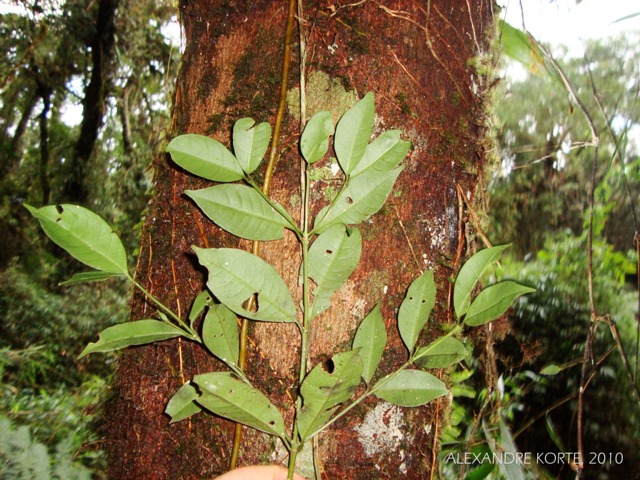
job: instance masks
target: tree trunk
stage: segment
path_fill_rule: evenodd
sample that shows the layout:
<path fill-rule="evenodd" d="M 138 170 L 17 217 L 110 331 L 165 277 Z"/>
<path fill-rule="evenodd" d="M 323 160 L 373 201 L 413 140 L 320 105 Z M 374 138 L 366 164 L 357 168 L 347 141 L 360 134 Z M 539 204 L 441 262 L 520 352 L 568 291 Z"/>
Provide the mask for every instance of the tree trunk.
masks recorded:
<path fill-rule="evenodd" d="M 63 189 L 63 200 L 73 203 L 85 204 L 89 196 L 89 191 L 86 184 L 87 168 L 102 124 L 106 106 L 105 101 L 107 94 L 111 65 L 115 43 L 115 18 L 119 0 L 100 0 L 96 15 L 95 33 L 91 42 L 92 69 L 90 79 L 84 92 L 82 121 L 80 127 L 80 133 L 75 145 L 70 167 Z"/>
<path fill-rule="evenodd" d="M 437 311 L 430 321 L 435 338 L 439 323 L 451 321 L 448 311 L 449 277 L 457 271 L 465 242 L 464 206 L 457 189 L 472 203 L 485 166 L 484 133 L 486 80 L 474 66 L 473 57 L 489 50 L 488 36 L 493 32 L 493 3 L 488 0 L 433 0 L 430 4 L 416 1 L 356 2 L 343 8 L 329 2 L 305 2 L 304 22 L 307 39 L 307 114 L 326 109 L 339 113 L 368 91 L 376 93 L 376 136 L 381 130 L 400 129 L 413 145 L 395 189 L 383 210 L 362 226 L 364 243 L 361 263 L 344 288 L 335 295 L 333 306 L 315 321 L 310 366 L 348 347 L 360 319 L 378 302 L 382 308 L 390 341 L 381 368 L 388 371 L 406 361 L 406 351 L 396 331 L 396 312 L 410 282 L 427 268 L 435 269 L 439 290 Z M 182 0 L 180 6 L 186 44 L 175 100 L 172 135 L 187 133 L 210 134 L 229 146 L 232 122 L 244 116 L 273 123 L 277 106 L 287 8 L 286 2 L 269 0 L 253 1 Z M 163 344 L 129 349 L 120 358 L 105 426 L 111 478 L 207 478 L 226 471 L 234 424 L 202 413 L 170 426 L 162 410 L 172 393 L 195 374 L 223 368 L 194 344 L 172 340 Z M 405 409 L 372 399 L 319 436 L 318 457 L 323 479 L 430 478 L 438 449 L 437 440 L 447 401 L 442 399 L 423 408 Z M 157 189 L 144 227 L 137 277 L 157 297 L 185 316 L 195 296 L 203 289 L 205 277 L 190 247 L 249 246 L 219 230 L 182 194 L 185 189 L 203 188 L 206 183 L 183 172 L 161 154 L 155 161 Z M 296 383 L 299 335 L 293 325 L 256 323 L 251 328 L 248 374 L 284 412 L 291 410 Z M 298 106 L 286 114 L 270 196 L 292 211 L 299 209 Z M 293 236 L 261 246 L 261 256 L 276 268 L 295 293 L 298 289 L 299 248 Z M 286 457 L 277 442 L 246 428 L 239 462 L 245 464 L 281 462 Z M 325 203 L 326 190 L 340 183 L 328 172 L 312 184 L 314 212 Z M 153 309 L 137 296 L 133 303 L 133 319 L 153 316 Z M 293 68 L 289 79 L 291 104 L 297 100 L 298 70 Z"/>

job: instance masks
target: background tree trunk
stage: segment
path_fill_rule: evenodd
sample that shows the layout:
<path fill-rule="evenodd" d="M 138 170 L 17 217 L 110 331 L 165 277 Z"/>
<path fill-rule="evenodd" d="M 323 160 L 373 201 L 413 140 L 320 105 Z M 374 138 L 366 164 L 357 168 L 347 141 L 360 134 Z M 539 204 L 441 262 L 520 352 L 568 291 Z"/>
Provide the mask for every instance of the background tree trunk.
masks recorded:
<path fill-rule="evenodd" d="M 89 191 L 86 182 L 87 170 L 105 114 L 107 93 L 110 86 L 116 34 L 115 27 L 115 21 L 119 0 L 100 0 L 94 27 L 95 31 L 89 44 L 91 49 L 92 67 L 90 79 L 84 92 L 82 121 L 80 127 L 80 133 L 75 145 L 68 176 L 63 188 L 62 196 L 64 200 L 72 203 L 85 204 L 89 196 Z"/>
<path fill-rule="evenodd" d="M 328 2 L 306 2 L 304 19 L 308 45 L 308 116 L 321 109 L 339 110 L 370 91 L 376 93 L 376 135 L 383 130 L 398 128 L 414 144 L 395 189 L 384 209 L 362 227 L 364 245 L 361 264 L 342 290 L 334 296 L 334 306 L 314 322 L 311 365 L 349 347 L 356 325 L 375 304 L 380 302 L 387 325 L 389 345 L 381 368 L 388 371 L 406 360 L 406 351 L 396 332 L 396 311 L 410 282 L 424 270 L 434 267 L 439 288 L 437 312 L 430 321 L 435 337 L 439 323 L 448 322 L 448 277 L 457 270 L 465 243 L 463 209 L 456 187 L 473 203 L 485 164 L 484 137 L 486 79 L 472 66 L 475 55 L 488 52 L 488 37 L 493 30 L 493 3 L 489 0 L 432 0 L 429 5 L 419 1 L 361 2 L 343 8 Z M 231 124 L 244 116 L 273 123 L 277 104 L 287 8 L 286 2 L 269 0 L 255 1 L 181 0 L 180 8 L 186 44 L 175 100 L 172 135 L 187 133 L 210 134 L 229 146 Z M 202 414 L 170 426 L 163 410 L 167 400 L 180 385 L 195 374 L 222 368 L 195 345 L 177 341 L 127 350 L 120 358 L 112 398 L 107 407 L 105 430 L 112 478 L 208 478 L 227 469 L 233 426 L 230 422 Z M 418 409 L 405 409 L 372 399 L 319 437 L 319 460 L 325 479 L 428 478 L 434 463 L 446 399 Z M 154 294 L 185 317 L 193 299 L 204 288 L 204 272 L 198 266 L 190 246 L 249 246 L 214 227 L 181 192 L 207 185 L 178 169 L 162 154 L 155 161 L 157 190 L 145 222 L 137 278 Z M 299 336 L 295 326 L 259 323 L 252 328 L 248 373 L 283 410 L 291 408 L 298 361 Z M 292 211 L 298 210 L 299 162 L 296 142 L 300 131 L 295 106 L 285 120 L 280 141 L 282 154 L 276 166 L 271 196 Z M 261 252 L 297 293 L 299 249 L 291 235 L 283 241 L 263 245 Z M 240 463 L 269 463 L 284 460 L 284 451 L 271 439 L 246 428 Z M 340 182 L 327 171 L 313 185 L 313 211 L 324 205 L 326 191 Z M 153 316 L 153 309 L 138 296 L 133 301 L 133 319 Z M 295 67 L 289 80 L 292 101 L 300 78 Z"/>

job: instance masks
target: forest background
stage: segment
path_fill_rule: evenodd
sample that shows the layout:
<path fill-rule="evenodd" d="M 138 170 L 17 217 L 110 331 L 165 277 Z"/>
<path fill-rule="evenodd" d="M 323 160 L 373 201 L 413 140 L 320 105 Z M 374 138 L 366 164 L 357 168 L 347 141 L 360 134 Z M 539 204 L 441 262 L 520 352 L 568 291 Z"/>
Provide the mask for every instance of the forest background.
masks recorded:
<path fill-rule="evenodd" d="M 442 457 L 483 445 L 482 419 L 499 416 L 509 427 L 520 451 L 575 451 L 577 395 L 590 321 L 588 256 L 592 251 L 594 297 L 604 321 L 594 332 L 593 355 L 594 372 L 585 397 L 585 442 L 591 452 L 622 453 L 624 462 L 607 461 L 594 468 L 593 478 L 629 478 L 630 466 L 640 464 L 640 408 L 637 394 L 638 322 L 638 213 L 640 194 L 639 121 L 640 57 L 638 32 L 586 42 L 579 57 L 560 45 L 547 46 L 550 51 L 499 25 L 504 61 L 494 92 L 495 162 L 486 182 L 486 212 L 477 212 L 476 227 L 492 244 L 513 243 L 509 256 L 503 260 L 500 275 L 537 288 L 536 293 L 521 300 L 509 315 L 476 339 L 478 355 L 450 373 L 456 382 L 449 426 L 442 434 Z M 174 2 L 143 0 L 109 1 L 69 0 L 65 2 L 23 1 L 21 13 L 3 13 L 0 18 L 0 215 L 0 421 L 4 434 L 0 439 L 0 478 L 104 478 L 104 461 L 96 428 L 115 356 L 76 356 L 105 327 L 128 319 L 128 293 L 118 281 L 69 287 L 58 285 L 79 270 L 77 264 L 44 238 L 22 204 L 41 205 L 63 201 L 84 204 L 104 217 L 120 232 L 129 252 L 135 252 L 147 201 L 153 191 L 151 157 L 165 146 L 171 101 L 181 50 L 169 33 L 177 21 Z M 548 474 L 571 479 L 569 465 L 553 465 L 524 473 L 533 479 Z M 600 132 L 595 176 L 590 126 Z M 444 477 L 463 474 L 454 465 L 441 464 Z M 592 217 L 588 202 L 593 191 L 595 208 Z M 70 115 L 80 107 L 93 114 Z"/>

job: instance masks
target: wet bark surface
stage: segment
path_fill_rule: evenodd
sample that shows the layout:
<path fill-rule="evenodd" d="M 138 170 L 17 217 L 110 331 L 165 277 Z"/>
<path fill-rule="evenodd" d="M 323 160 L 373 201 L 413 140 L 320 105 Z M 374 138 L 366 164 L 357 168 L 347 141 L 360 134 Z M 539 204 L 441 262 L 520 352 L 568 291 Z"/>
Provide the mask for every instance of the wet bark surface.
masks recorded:
<path fill-rule="evenodd" d="M 485 81 L 471 65 L 475 54 L 488 51 L 487 35 L 493 30 L 492 3 L 488 1 L 432 1 L 428 10 L 423 2 L 367 2 L 339 9 L 329 1 L 305 3 L 305 28 L 307 36 L 308 96 L 310 108 L 330 108 L 339 93 L 360 97 L 370 90 L 376 94 L 375 136 L 384 130 L 400 129 L 413 145 L 395 189 L 383 210 L 362 225 L 363 252 L 360 266 L 334 299 L 334 305 L 314 322 L 311 365 L 349 347 L 356 325 L 375 304 L 381 304 L 390 341 L 379 373 L 384 374 L 405 361 L 407 355 L 396 329 L 396 312 L 410 282 L 425 269 L 434 268 L 439 288 L 437 312 L 429 322 L 434 335 L 425 334 L 422 343 L 438 333 L 437 323 L 450 321 L 447 312 L 449 284 L 447 278 L 458 269 L 464 246 L 464 209 L 457 188 L 473 202 L 485 162 L 483 146 Z M 229 146 L 232 122 L 244 116 L 273 123 L 277 106 L 287 5 L 281 1 L 182 1 L 180 7 L 186 45 L 175 100 L 172 136 L 184 133 L 208 134 Z M 179 386 L 195 374 L 223 368 L 196 345 L 183 341 L 128 349 L 119 360 L 105 427 L 111 478 L 209 478 L 226 470 L 232 439 L 233 423 L 202 414 L 172 425 L 162 411 L 168 399 Z M 420 409 L 404 409 L 371 399 L 319 437 L 318 450 L 323 479 L 429 478 L 437 448 L 437 436 L 447 402 L 443 399 Z M 157 189 L 145 223 L 136 277 L 153 293 L 185 317 L 193 299 L 204 287 L 205 273 L 197 264 L 191 246 L 251 246 L 220 231 L 183 195 L 183 191 L 208 185 L 173 166 L 165 154 L 155 161 Z M 288 422 L 296 386 L 299 334 L 293 325 L 258 323 L 251 328 L 248 374 L 283 411 Z M 293 212 L 299 210 L 299 160 L 296 141 L 299 135 L 299 122 L 291 111 L 285 118 L 271 196 Z M 261 256 L 274 265 L 294 292 L 298 292 L 299 247 L 292 235 L 261 246 Z M 283 460 L 285 452 L 266 436 L 246 430 L 240 463 L 271 463 Z M 312 183 L 314 213 L 326 203 L 327 188 L 339 184 L 341 178 L 325 176 Z M 133 318 L 150 318 L 155 312 L 141 297 L 133 301 Z M 294 54 L 290 88 L 299 86 L 298 53 Z"/>

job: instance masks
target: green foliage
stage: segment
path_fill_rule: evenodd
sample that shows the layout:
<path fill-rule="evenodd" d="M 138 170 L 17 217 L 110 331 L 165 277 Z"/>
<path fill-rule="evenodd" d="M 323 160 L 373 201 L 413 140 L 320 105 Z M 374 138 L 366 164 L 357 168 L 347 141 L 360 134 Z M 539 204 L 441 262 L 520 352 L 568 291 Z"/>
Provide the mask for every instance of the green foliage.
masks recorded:
<path fill-rule="evenodd" d="M 93 376 L 88 378 L 73 392 L 66 386 L 45 389 L 23 388 L 18 390 L 12 385 L 4 384 L 0 395 L 1 423 L 7 422 L 10 426 L 8 430 L 4 428 L 0 445 L 5 440 L 10 441 L 11 435 L 8 431 L 17 430 L 28 433 L 32 445 L 39 444 L 43 453 L 43 459 L 49 462 L 51 474 L 55 479 L 59 464 L 62 468 L 71 463 L 79 470 L 93 471 L 93 478 L 104 478 L 99 474 L 104 468 L 104 459 L 94 447 L 87 446 L 87 442 L 94 444 L 98 440 L 93 427 L 97 414 L 93 406 L 106 388 L 105 380 Z M 3 451 L 0 455 L 0 478 L 21 478 L 19 477 L 4 477 L 2 468 L 5 460 Z M 18 458 L 8 459 L 6 466 L 11 465 Z M 17 457 L 22 456 L 16 452 Z"/>
<path fill-rule="evenodd" d="M 236 249 L 202 249 L 194 247 L 198 260 L 209 272 L 207 287 L 217 299 L 237 314 L 254 320 L 280 322 L 296 322 L 296 309 L 290 293 L 285 283 L 274 268 L 259 257 L 248 252 Z M 254 312 L 248 311 L 245 307 L 245 303 L 253 294 L 257 296 L 258 309 Z"/>
<path fill-rule="evenodd" d="M 201 406 L 195 401 L 199 398 L 200 393 L 192 382 L 187 382 L 178 389 L 166 405 L 165 412 L 171 417 L 171 424 L 189 417 L 201 411 Z"/>
<path fill-rule="evenodd" d="M 307 124 L 301 136 L 300 143 L 301 154 L 308 163 L 312 164 L 323 158 L 328 149 L 329 143 L 329 136 L 333 135 L 334 131 L 333 119 L 330 112 L 322 111 L 312 117 Z"/>
<path fill-rule="evenodd" d="M 81 355 L 153 342 L 182 335 L 203 344 L 233 371 L 201 374 L 178 390 L 165 409 L 174 422 L 205 410 L 280 438 L 290 453 L 290 475 L 303 445 L 371 394 L 399 406 L 413 407 L 423 405 L 448 393 L 446 385 L 431 373 L 409 367 L 451 366 L 466 357 L 464 345 L 454 338 L 466 325 L 485 324 L 499 317 L 518 296 L 533 290 L 507 281 L 483 290 L 472 300 L 472 294 L 483 272 L 498 259 L 505 246 L 476 253 L 463 268 L 454 289 L 454 297 L 463 299 L 456 311 L 458 323 L 432 345 L 416 350 L 416 344 L 435 304 L 436 288 L 433 272 L 426 272 L 412 282 L 398 313 L 398 330 L 410 354 L 407 362 L 373 382 L 386 345 L 385 324 L 377 307 L 361 323 L 354 335 L 353 350 L 342 352 L 308 370 L 306 364 L 314 317 L 330 306 L 331 296 L 344 284 L 356 267 L 363 247 L 360 231 L 348 225 L 361 223 L 382 208 L 402 168 L 398 166 L 409 146 L 394 132 L 381 134 L 382 140 L 369 144 L 374 114 L 373 94 L 368 94 L 343 115 L 335 131 L 334 148 L 345 177 L 340 193 L 317 214 L 312 231 L 306 221 L 297 226 L 289 213 L 262 193 L 250 175 L 266 150 L 270 129 L 261 124 L 252 129 L 253 119 L 242 119 L 233 127 L 234 154 L 217 141 L 196 135 L 177 136 L 167 148 L 175 162 L 191 173 L 220 182 L 242 181 L 247 185 L 220 185 L 187 193 L 202 210 L 223 229 L 243 238 L 266 240 L 281 239 L 283 227 L 291 230 L 300 242 L 302 251 L 301 280 L 303 301 L 299 313 L 286 284 L 273 267 L 256 255 L 238 249 L 193 247 L 200 264 L 207 269 L 207 292 L 198 297 L 189 316 L 189 325 L 154 298 L 128 275 L 126 261 L 104 262 L 103 258 L 114 258 L 113 245 L 120 245 L 116 237 L 105 243 L 102 237 L 113 235 L 104 222 L 91 216 L 92 229 L 86 229 L 87 222 L 57 220 L 72 208 L 63 205 L 62 212 L 52 207 L 29 210 L 37 219 L 55 223 L 55 229 L 45 222 L 45 233 L 81 261 L 101 271 L 121 273 L 158 305 L 158 319 L 147 319 L 109 327 L 101 332 L 99 341 L 88 346 Z M 232 313 L 254 321 L 295 323 L 301 334 L 300 392 L 296 404 L 292 434 L 288 433 L 281 413 L 262 392 L 255 388 L 237 365 L 237 324 Z M 325 111 L 309 121 L 310 134 L 303 132 L 306 162 L 317 161 L 332 131 Z M 304 218 L 308 216 L 310 172 L 304 168 Z M 201 336 L 192 329 L 194 319 L 206 312 Z M 362 378 L 369 386 L 353 400 Z M 317 287 L 311 293 L 311 279 Z"/>
<path fill-rule="evenodd" d="M 468 356 L 469 353 L 461 341 L 452 337 L 441 337 L 430 344 L 417 350 L 414 359 L 415 364 L 423 368 L 446 368 L 456 364 Z"/>
<path fill-rule="evenodd" d="M 79 356 L 81 358 L 89 353 L 114 351 L 128 346 L 139 345 L 175 338 L 184 334 L 183 330 L 168 323 L 152 319 L 146 319 L 116 325 L 109 327 L 101 332 L 99 340 L 95 343 L 91 343 L 83 350 Z"/>
<path fill-rule="evenodd" d="M 193 382 L 199 389 L 200 393 L 196 400 L 199 405 L 215 414 L 246 425 L 256 429 L 279 437 L 286 443 L 288 438 L 281 413 L 269 400 L 265 395 L 255 388 L 239 380 L 232 374 L 225 372 L 214 372 L 195 376 Z"/>
<path fill-rule="evenodd" d="M 494 346 L 495 362 L 502 374 L 494 389 L 486 388 L 487 381 L 470 370 L 452 374 L 452 391 L 455 395 L 450 416 L 450 425 L 443 434 L 441 460 L 445 478 L 460 476 L 463 467 L 445 459 L 454 452 L 478 452 L 481 445 L 494 443 L 496 449 L 511 437 L 520 452 L 542 453 L 571 451 L 575 438 L 576 394 L 579 388 L 585 337 L 591 319 L 587 283 L 586 235 L 579 237 L 564 233 L 550 237 L 535 257 L 525 261 L 514 259 L 514 255 L 504 256 L 498 278 L 512 278 L 537 289 L 515 304 L 511 318 L 513 330 Z M 638 460 L 637 454 L 640 443 L 637 400 L 633 396 L 630 383 L 617 351 L 602 357 L 614 345 L 605 324 L 598 327 L 593 346 L 594 365 L 601 361 L 585 392 L 584 446 L 591 452 L 622 452 L 625 461 L 620 466 L 610 463 L 589 465 L 589 476 L 600 479 L 624 477 Z M 635 362 L 636 320 L 637 295 L 624 281 L 625 274 L 636 270 L 634 254 L 622 255 L 600 239 L 593 244 L 595 298 L 599 309 L 609 312 L 619 331 L 631 364 Z M 529 464 L 524 478 L 574 478 L 574 472 L 562 472 L 560 465 L 545 465 L 546 472 Z M 495 464 L 467 466 L 469 478 L 495 478 L 506 474 Z M 508 425 L 515 434 L 507 436 L 501 434 L 502 424 Z M 469 365 L 476 366 L 475 357 L 468 357 Z"/>
<path fill-rule="evenodd" d="M 301 385 L 300 392 L 303 402 L 302 407 L 296 417 L 298 429 L 298 433 L 303 443 L 311 438 L 321 429 L 342 403 L 350 399 L 360 382 L 360 378 L 363 368 L 363 363 L 357 349 L 336 354 L 330 361 L 330 367 L 321 363 L 315 366 L 307 375 Z"/>
<path fill-rule="evenodd" d="M 475 298 L 465 316 L 464 323 L 469 326 L 478 326 L 490 322 L 504 314 L 512 304 L 515 299 L 524 294 L 534 292 L 535 289 L 521 285 L 512 281 L 505 281 L 486 288 Z"/>
<path fill-rule="evenodd" d="M 423 329 L 430 315 L 431 311 L 435 305 L 436 289 L 433 272 L 427 271 L 419 277 L 410 285 L 405 298 L 400 307 L 398 314 L 398 326 L 401 337 L 411 355 L 412 354 L 420 333 Z"/>
<path fill-rule="evenodd" d="M 408 407 L 416 407 L 430 402 L 435 399 L 448 393 L 446 386 L 441 380 L 427 372 L 416 370 L 402 370 L 385 382 L 380 381 L 381 385 L 376 389 L 376 396 L 396 405 Z"/>
<path fill-rule="evenodd" d="M 346 227 L 342 224 L 337 224 L 328 229 L 318 236 L 309 249 L 308 258 L 309 277 L 315 282 L 316 286 L 313 292 L 313 300 L 312 315 L 317 316 L 329 307 L 331 297 L 344 283 L 354 271 L 360 260 L 362 249 L 361 232 L 356 228 Z"/>
<path fill-rule="evenodd" d="M 387 336 L 383 317 L 379 305 L 376 305 L 372 311 L 363 319 L 354 337 L 352 348 L 358 350 L 359 356 L 363 362 L 362 377 L 364 381 L 368 384 L 375 373 L 384 352 L 387 341 Z"/>
<path fill-rule="evenodd" d="M 357 224 L 362 222 L 378 211 L 382 207 L 389 195 L 397 178 L 402 171 L 402 167 L 389 171 L 381 172 L 373 171 L 353 177 L 347 186 L 339 193 L 330 206 L 326 207 L 319 213 L 313 230 L 320 233 L 329 227 L 338 223 L 349 224 Z"/>
<path fill-rule="evenodd" d="M 578 390 L 586 330 L 590 320 L 589 302 L 587 285 L 586 236 L 577 238 L 569 234 L 562 234 L 550 238 L 536 257 L 527 262 L 513 261 L 505 262 L 505 274 L 535 286 L 537 291 L 523 300 L 515 307 L 513 322 L 517 341 L 524 345 L 536 345 L 537 355 L 527 362 L 526 366 L 530 371 L 544 373 L 545 377 L 532 376 L 533 381 L 523 382 L 523 388 L 531 390 L 533 394 L 518 398 L 514 422 L 516 427 L 548 408 L 557 400 L 562 399 Z M 625 475 L 625 466 L 637 464 L 640 441 L 639 408 L 618 352 L 613 351 L 598 368 L 598 374 L 591 380 L 585 394 L 585 404 L 589 410 L 585 425 L 585 443 L 591 451 L 605 451 L 622 452 L 625 458 L 624 465 L 605 464 L 591 466 L 590 471 L 594 478 L 613 478 Z M 633 254 L 623 255 L 601 240 L 595 240 L 593 247 L 595 301 L 600 311 L 609 313 L 611 320 L 617 324 L 621 339 L 633 365 L 636 361 L 634 351 L 637 324 L 634 313 L 637 305 L 637 294 L 622 281 L 625 272 L 636 272 Z M 521 447 L 535 452 L 544 449 L 552 452 L 557 447 L 545 424 L 552 420 L 557 436 L 566 446 L 571 444 L 573 431 L 571 421 L 576 411 L 576 402 L 568 402 L 548 412 L 546 422 L 541 420 L 530 426 L 518 440 Z M 593 357 L 597 363 L 612 343 L 607 327 L 603 324 L 597 331 L 593 346 Z M 501 347 L 502 355 L 516 355 L 510 343 Z"/>
<path fill-rule="evenodd" d="M 63 204 L 65 205 L 46 206 L 38 209 L 25 205 L 32 215 L 37 218 L 48 237 L 79 261 L 99 271 L 123 275 L 128 275 L 127 256 L 119 237 L 100 216 L 80 206 Z M 91 236 L 85 233 L 91 231 Z"/>
<path fill-rule="evenodd" d="M 466 314 L 470 305 L 472 292 L 475 286 L 489 266 L 497 260 L 508 245 L 505 245 L 486 249 L 479 252 L 466 262 L 460 270 L 456 279 L 453 301 L 454 301 L 454 311 L 459 318 Z"/>
<path fill-rule="evenodd" d="M 558 82 L 561 81 L 558 71 L 553 66 L 544 51 L 535 39 L 528 34 L 518 29 L 503 21 L 500 21 L 501 40 L 502 52 L 505 55 L 522 64 L 530 73 L 541 76 L 547 76 Z"/>
<path fill-rule="evenodd" d="M 16 264 L 0 274 L 0 311 L 4 312 L 0 320 L 0 327 L 3 333 L 0 344 L 13 358 L 4 368 L 3 382 L 21 388 L 55 388 L 61 384 L 74 388 L 78 387 L 86 373 L 93 374 L 104 371 L 104 362 L 86 361 L 82 362 L 82 371 L 78 371 L 76 358 L 95 331 L 115 322 L 122 322 L 126 319 L 127 307 L 125 291 L 116 285 L 102 284 L 92 286 L 79 286 L 64 292 L 49 291 L 47 284 L 26 273 Z M 10 352 L 25 352 L 14 355 Z"/>
<path fill-rule="evenodd" d="M 374 114 L 374 97 L 372 93 L 368 93 L 365 97 L 343 115 L 336 128 L 334 142 L 334 147 L 339 165 L 347 176 L 351 175 L 362 158 L 369 143 L 371 136 L 373 126 Z"/>
<path fill-rule="evenodd" d="M 245 173 L 240 164 L 229 150 L 217 140 L 204 136 L 192 134 L 187 134 L 174 138 L 166 148 L 175 163 L 190 173 L 212 181 L 223 182 L 234 182 L 242 179 Z"/>
<path fill-rule="evenodd" d="M 186 190 L 185 194 L 193 200 L 208 218 L 226 230 L 237 236 L 251 240 L 267 241 L 284 238 L 283 229 L 289 226 L 288 220 L 280 214 L 255 190 L 246 186 L 232 184 L 234 185 L 219 185 L 194 191 Z"/>
<path fill-rule="evenodd" d="M 218 358 L 228 365 L 233 368 L 237 365 L 239 354 L 239 336 L 237 318 L 235 314 L 225 306 L 221 304 L 215 304 L 210 306 L 203 322 L 202 331 L 203 344 Z"/>
<path fill-rule="evenodd" d="M 24 426 L 15 426 L 9 419 L 0 417 L 0 429 L 3 433 L 0 437 L 0 480 L 31 480 L 35 479 L 42 480 L 56 479 L 61 480 L 88 480 L 92 478 L 91 471 L 82 465 L 74 461 L 72 451 L 70 451 L 68 443 L 63 441 L 56 446 L 55 453 L 50 454 L 46 446 L 33 439 L 28 427 Z"/>
<path fill-rule="evenodd" d="M 590 139 L 586 122 L 569 100 L 567 90 L 547 76 L 508 77 L 501 85 L 500 98 L 495 107 L 501 163 L 491 181 L 491 230 L 497 243 L 509 239 L 519 257 L 535 253 L 543 247 L 548 232 L 557 233 L 568 230 L 578 235 L 583 231 L 595 151 L 584 144 Z M 605 215 L 602 224 L 602 233 L 617 250 L 624 251 L 632 246 L 634 231 L 637 227 L 637 206 L 640 195 L 639 153 L 637 144 L 629 140 L 631 133 L 640 122 L 640 111 L 637 107 L 637 65 L 640 60 L 637 34 L 631 32 L 623 37 L 587 42 L 585 57 L 572 58 L 560 47 L 555 53 L 557 58 L 562 60 L 562 70 L 591 117 L 599 137 L 596 201 L 600 215 Z M 539 57 L 540 62 L 547 62 L 546 57 Z"/>
<path fill-rule="evenodd" d="M 25 221 L 28 214 L 21 204 L 63 204 L 69 201 L 64 187 L 77 168 L 74 159 L 81 133 L 82 105 L 95 68 L 92 57 L 101 1 L 69 0 L 57 2 L 10 2 L 24 8 L 24 14 L 0 14 L 0 135 L 0 346 L 0 360 L 3 386 L 0 395 L 0 414 L 30 428 L 34 441 L 47 446 L 52 478 L 76 478 L 71 474 L 56 473 L 56 445 L 72 438 L 73 446 L 64 448 L 66 459 L 76 455 L 84 464 L 95 468 L 93 478 L 100 478 L 104 466 L 97 453 L 80 447 L 87 442 L 97 449 L 88 411 L 80 414 L 89 403 L 96 402 L 102 389 L 93 386 L 95 375 L 107 376 L 114 356 L 76 358 L 98 329 L 125 320 L 128 312 L 126 286 L 120 281 L 107 281 L 113 274 L 102 272 L 77 273 L 78 264 L 50 241 L 42 241 L 36 233 L 37 223 Z M 121 240 L 134 264 L 141 217 L 151 189 L 151 160 L 163 140 L 165 127 L 168 123 L 172 79 L 177 73 L 179 50 L 163 33 L 168 22 L 175 21 L 175 6 L 166 0 L 120 0 L 115 22 L 116 49 L 103 58 L 102 107 L 97 138 L 82 181 L 88 195 L 83 204 L 92 208 L 122 233 Z M 106 282 L 61 290 L 58 283 L 71 277 L 67 285 L 90 280 Z"/>
<path fill-rule="evenodd" d="M 269 146 L 271 135 L 271 126 L 265 122 L 254 127 L 254 120 L 250 118 L 239 119 L 234 125 L 233 130 L 233 141 L 235 157 L 245 173 L 250 174 L 259 166 Z"/>

